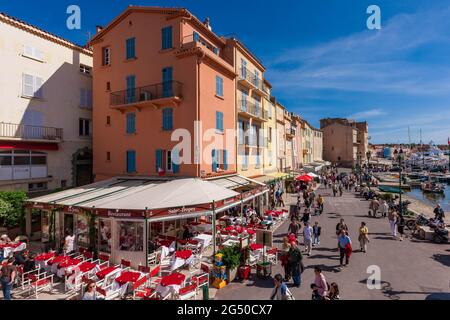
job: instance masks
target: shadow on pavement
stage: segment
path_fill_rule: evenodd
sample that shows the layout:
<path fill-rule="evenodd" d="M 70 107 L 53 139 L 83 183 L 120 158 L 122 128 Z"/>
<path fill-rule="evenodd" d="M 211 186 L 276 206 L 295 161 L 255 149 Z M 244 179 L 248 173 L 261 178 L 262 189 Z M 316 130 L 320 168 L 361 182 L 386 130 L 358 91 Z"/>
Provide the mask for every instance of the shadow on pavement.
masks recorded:
<path fill-rule="evenodd" d="M 334 256 L 330 256 L 321 254 L 316 254 L 318 255 L 313 255 L 308 257 L 307 259 L 320 259 L 325 258 L 323 259 L 339 260 L 339 257 Z"/>
<path fill-rule="evenodd" d="M 439 254 L 435 254 L 431 257 L 435 260 L 441 263 L 446 266 L 450 267 L 450 255 Z"/>

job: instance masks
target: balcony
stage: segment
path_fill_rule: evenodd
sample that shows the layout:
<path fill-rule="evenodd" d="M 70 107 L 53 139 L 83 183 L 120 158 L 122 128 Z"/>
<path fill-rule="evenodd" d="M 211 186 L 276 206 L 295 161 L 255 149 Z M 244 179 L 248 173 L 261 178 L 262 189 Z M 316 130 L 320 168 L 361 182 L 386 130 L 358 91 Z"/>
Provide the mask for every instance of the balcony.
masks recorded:
<path fill-rule="evenodd" d="M 296 129 L 291 128 L 287 128 L 285 133 L 287 138 L 294 138 L 296 133 L 295 130 Z"/>
<path fill-rule="evenodd" d="M 253 89 L 256 92 L 261 95 L 269 95 L 269 90 L 264 83 L 262 79 L 256 76 L 256 75 L 246 68 L 241 68 L 239 72 L 239 79 L 238 79 L 241 84 L 249 89 Z"/>
<path fill-rule="evenodd" d="M 62 141 L 63 137 L 63 129 L 59 128 L 29 125 L 8 123 L 0 122 L 0 139 L 17 140 L 27 141 L 44 142 L 53 142 L 57 143 Z"/>
<path fill-rule="evenodd" d="M 238 101 L 238 109 L 239 113 L 260 121 L 267 121 L 268 119 L 268 113 L 259 106 L 259 107 L 254 103 L 248 100 L 242 100 Z"/>
<path fill-rule="evenodd" d="M 110 94 L 110 107 L 119 110 L 123 112 L 129 108 L 136 108 L 140 110 L 141 108 L 152 107 L 156 109 L 169 106 L 177 106 L 181 103 L 182 97 L 182 83 L 175 81 L 163 82 L 165 83 L 154 84 L 142 87 L 114 92 Z"/>

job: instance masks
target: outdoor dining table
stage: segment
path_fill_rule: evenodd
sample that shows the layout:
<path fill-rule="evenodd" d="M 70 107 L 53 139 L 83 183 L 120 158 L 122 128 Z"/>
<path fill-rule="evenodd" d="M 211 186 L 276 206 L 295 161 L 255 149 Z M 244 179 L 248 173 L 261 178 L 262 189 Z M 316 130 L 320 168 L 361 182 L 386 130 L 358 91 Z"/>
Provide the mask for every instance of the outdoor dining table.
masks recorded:
<path fill-rule="evenodd" d="M 46 262 L 56 256 L 54 252 L 51 252 L 47 253 L 43 253 L 36 256 L 34 260 L 35 260 L 35 264 L 37 265 L 39 269 L 44 269 L 47 264 L 48 263 Z"/>
<path fill-rule="evenodd" d="M 207 247 L 211 244 L 212 240 L 212 235 L 206 234 L 199 234 L 199 235 L 193 238 L 193 240 L 195 240 L 201 243 L 203 249 Z"/>
<path fill-rule="evenodd" d="M 191 262 L 193 258 L 193 255 L 191 250 L 185 250 L 181 251 L 177 251 L 173 257 L 171 267 L 171 271 L 173 271 Z"/>
<path fill-rule="evenodd" d="M 254 243 L 255 244 L 250 244 L 250 246 L 249 246 L 252 251 L 261 250 L 265 247 L 263 245 Z"/>
<path fill-rule="evenodd" d="M 3 249 L 3 257 L 9 257 L 10 253 L 13 252 L 18 252 L 22 251 L 26 249 L 26 243 L 18 242 L 14 243 L 6 244 L 0 244 L 0 249 Z"/>
<path fill-rule="evenodd" d="M 117 272 L 121 270 L 118 267 L 114 266 L 110 266 L 103 269 L 96 273 L 96 277 L 100 280 L 102 280 L 107 276 L 114 272 Z"/>
<path fill-rule="evenodd" d="M 222 246 L 227 247 L 232 247 L 236 245 L 240 245 L 240 241 L 237 241 L 235 240 L 230 239 L 222 243 Z"/>
<path fill-rule="evenodd" d="M 57 273 L 56 271 L 57 276 L 61 278 L 65 276 L 66 272 L 70 273 L 72 268 L 82 263 L 82 260 L 78 259 L 73 259 L 69 257 L 66 258 L 68 259 L 65 259 L 58 264 L 57 267 Z"/>
<path fill-rule="evenodd" d="M 159 284 L 156 289 L 156 293 L 157 291 L 163 298 L 165 297 L 170 293 L 178 293 L 186 278 L 186 276 L 180 273 L 176 272 L 162 278 Z"/>
<path fill-rule="evenodd" d="M 142 278 L 143 274 L 141 272 L 133 271 L 124 271 L 116 278 L 115 279 L 115 284 L 113 288 L 113 290 L 120 290 L 120 295 L 122 296 L 126 294 L 128 287 L 129 284 L 133 284 L 137 282 L 138 280 Z"/>

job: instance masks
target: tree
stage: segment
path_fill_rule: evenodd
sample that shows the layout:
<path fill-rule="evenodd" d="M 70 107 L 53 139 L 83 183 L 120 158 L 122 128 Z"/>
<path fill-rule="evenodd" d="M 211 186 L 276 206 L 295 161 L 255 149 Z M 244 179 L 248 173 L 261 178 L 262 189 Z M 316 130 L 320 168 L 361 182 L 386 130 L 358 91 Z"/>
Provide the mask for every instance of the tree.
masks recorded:
<path fill-rule="evenodd" d="M 0 192 L 0 226 L 7 227 L 11 228 L 20 226 L 24 227 L 25 218 L 23 206 L 27 198 L 26 193 L 21 191 L 15 191 L 11 192 Z"/>

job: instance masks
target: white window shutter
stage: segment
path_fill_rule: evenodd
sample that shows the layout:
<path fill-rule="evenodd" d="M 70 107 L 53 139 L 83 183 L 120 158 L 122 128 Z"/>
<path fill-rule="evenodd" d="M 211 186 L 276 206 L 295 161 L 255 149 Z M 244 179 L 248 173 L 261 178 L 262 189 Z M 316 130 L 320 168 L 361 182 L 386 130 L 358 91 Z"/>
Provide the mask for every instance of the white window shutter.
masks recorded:
<path fill-rule="evenodd" d="M 25 96 L 32 97 L 34 94 L 34 77 L 30 75 L 26 74 L 23 74 L 23 83 L 22 94 Z"/>
<path fill-rule="evenodd" d="M 45 60 L 43 58 L 43 52 L 40 50 L 36 48 L 35 49 L 35 58 L 41 61 Z"/>
<path fill-rule="evenodd" d="M 35 81 L 35 92 L 34 96 L 39 98 L 43 98 L 43 79 L 38 77 L 34 77 Z"/>

